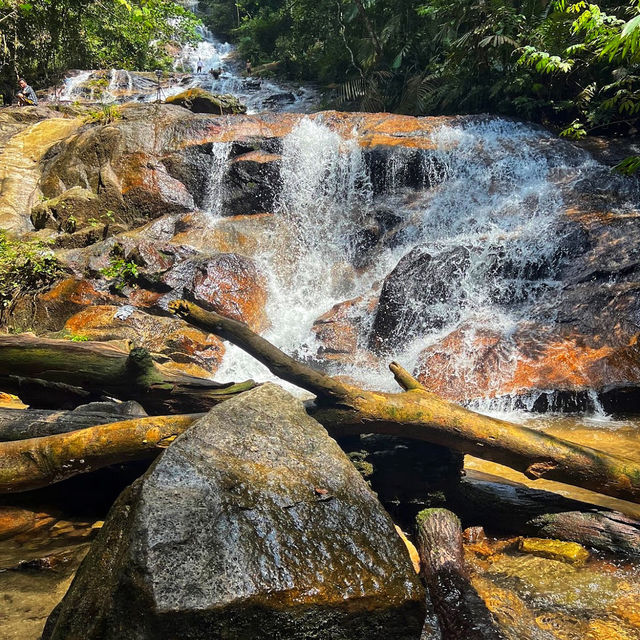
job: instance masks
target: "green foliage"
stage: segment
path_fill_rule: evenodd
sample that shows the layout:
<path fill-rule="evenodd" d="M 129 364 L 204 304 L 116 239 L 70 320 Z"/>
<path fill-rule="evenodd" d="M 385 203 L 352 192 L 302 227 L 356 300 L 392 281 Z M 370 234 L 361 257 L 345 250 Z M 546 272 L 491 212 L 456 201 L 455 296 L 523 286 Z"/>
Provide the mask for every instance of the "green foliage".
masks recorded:
<path fill-rule="evenodd" d="M 71 341 L 76 342 L 84 342 L 89 341 L 89 337 L 79 334 L 72 334 L 69 338 Z"/>
<path fill-rule="evenodd" d="M 622 161 L 614 167 L 614 170 L 625 175 L 634 175 L 640 171 L 640 156 L 630 156 Z"/>
<path fill-rule="evenodd" d="M 134 286 L 139 275 L 138 266 L 135 262 L 125 260 L 125 258 L 118 255 L 112 255 L 110 258 L 110 265 L 100 271 L 102 275 L 112 280 L 112 287 L 118 291 L 122 290 L 126 286 Z"/>
<path fill-rule="evenodd" d="M 92 123 L 109 124 L 121 118 L 122 116 L 120 108 L 116 105 L 102 105 L 99 109 L 95 110 L 89 111 L 84 120 L 87 123 Z"/>
<path fill-rule="evenodd" d="M 0 231 L 0 306 L 4 308 L 10 306 L 11 302 L 22 293 L 35 291 L 50 285 L 61 273 L 60 265 L 51 248 L 41 241 L 22 241 L 10 239 L 4 231 Z"/>
<path fill-rule="evenodd" d="M 492 112 L 538 120 L 555 127 L 574 139 L 590 132 L 622 134 L 637 128 L 640 111 L 640 0 L 623 3 L 607 0 L 597 4 L 564 0 L 431 0 L 427 3 L 398 0 L 204 0 L 212 12 L 224 22 L 223 28 L 234 35 L 242 55 L 257 64 L 278 60 L 281 72 L 337 86 L 338 101 L 343 108 L 395 111 L 418 114 Z"/>
<path fill-rule="evenodd" d="M 26 3 L 19 0 L 0 0 L 0 80 L 7 91 L 15 89 L 16 76 L 25 76 L 34 86 L 49 84 L 69 68 L 125 68 L 133 70 L 147 70 L 170 66 L 171 59 L 166 50 L 168 44 L 193 42 L 197 40 L 196 27 L 198 22 L 193 15 L 180 4 L 169 0 L 34 0 Z M 98 92 L 105 87 L 97 85 Z"/>

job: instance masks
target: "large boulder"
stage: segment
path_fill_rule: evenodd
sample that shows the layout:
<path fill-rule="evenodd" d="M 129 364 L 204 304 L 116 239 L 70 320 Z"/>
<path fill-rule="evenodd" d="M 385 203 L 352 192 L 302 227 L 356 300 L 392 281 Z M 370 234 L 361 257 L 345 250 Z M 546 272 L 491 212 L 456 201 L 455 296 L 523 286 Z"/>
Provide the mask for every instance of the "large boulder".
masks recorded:
<path fill-rule="evenodd" d="M 216 407 L 168 448 L 150 470 L 120 496 L 62 603 L 49 618 L 43 640 L 155 640 L 180 638 L 190 640 L 233 638 L 305 640 L 419 639 L 424 616 L 425 594 L 392 522 L 343 453 L 322 427 L 306 414 L 301 403 L 276 385 L 266 384 Z"/>
<path fill-rule="evenodd" d="M 196 87 L 187 90 L 176 95 L 168 97 L 165 102 L 169 104 L 177 105 L 185 108 L 195 113 L 204 113 L 221 115 L 232 114 L 241 114 L 246 113 L 246 106 L 241 103 L 238 98 L 230 94 L 212 94 L 201 88 Z"/>
<path fill-rule="evenodd" d="M 458 306 L 451 303 L 465 296 L 460 284 L 470 264 L 470 252 L 463 246 L 438 251 L 425 245 L 414 249 L 402 258 L 396 267 L 385 280 L 373 324 L 370 340 L 370 347 L 380 352 L 387 352 L 407 343 L 412 339 L 440 328 L 455 319 L 450 316 Z"/>
<path fill-rule="evenodd" d="M 170 368 L 178 369 L 197 376 L 208 377 L 214 374 L 218 368 L 224 355 L 225 349 L 221 340 L 215 336 L 205 333 L 187 325 L 178 319 L 148 314 L 132 306 L 92 305 L 71 317 L 64 327 L 70 334 L 86 339 L 99 341 L 118 340 L 128 340 L 137 347 L 143 347 L 156 354 L 162 354 L 171 360 L 166 363 Z"/>

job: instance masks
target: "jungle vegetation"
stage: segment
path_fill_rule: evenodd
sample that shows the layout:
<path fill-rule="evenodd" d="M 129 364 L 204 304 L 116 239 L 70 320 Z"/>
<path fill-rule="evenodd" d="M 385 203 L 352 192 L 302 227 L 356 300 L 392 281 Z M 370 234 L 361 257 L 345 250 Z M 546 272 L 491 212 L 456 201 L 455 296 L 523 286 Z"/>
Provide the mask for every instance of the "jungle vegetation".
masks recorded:
<path fill-rule="evenodd" d="M 52 85 L 67 69 L 125 68 L 132 70 L 149 70 L 171 67 L 170 45 L 195 41 L 197 20 L 193 14 L 180 4 L 167 0 L 0 0 L 0 81 L 4 93 L 10 93 L 15 87 L 18 76 L 23 76 L 36 87 Z"/>
<path fill-rule="evenodd" d="M 388 110 L 414 114 L 499 113 L 555 125 L 573 138 L 593 133 L 635 133 L 640 105 L 640 0 L 591 3 L 559 0 L 358 0 L 206 0 L 213 28 L 233 36 L 242 54 L 255 65 L 278 60 L 284 73 L 303 79 L 336 84 L 343 106 L 372 111 Z"/>

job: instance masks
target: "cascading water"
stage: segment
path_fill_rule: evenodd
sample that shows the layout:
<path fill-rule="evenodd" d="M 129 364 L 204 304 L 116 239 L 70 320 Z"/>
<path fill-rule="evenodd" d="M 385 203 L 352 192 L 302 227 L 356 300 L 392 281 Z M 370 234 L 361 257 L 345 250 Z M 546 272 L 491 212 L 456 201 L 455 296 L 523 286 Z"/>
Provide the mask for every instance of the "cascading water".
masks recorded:
<path fill-rule="evenodd" d="M 214 218 L 219 215 L 223 199 L 223 182 L 227 167 L 227 163 L 231 149 L 231 143 L 212 143 L 210 171 L 203 198 L 202 209 Z"/>
<path fill-rule="evenodd" d="M 416 157 L 394 153 L 386 161 L 383 175 L 374 177 L 386 185 L 382 193 L 373 183 L 372 167 L 357 139 L 357 131 L 345 139 L 318 120 L 303 119 L 285 139 L 282 154 L 282 189 L 276 211 L 276 238 L 288 236 L 286 254 L 273 243 L 255 257 L 269 284 L 268 316 L 274 324 L 264 335 L 285 351 L 301 358 L 315 358 L 319 346 L 311 329 L 313 322 L 337 303 L 362 296 L 366 301 L 376 296 L 376 288 L 406 254 L 429 254 L 435 277 L 449 289 L 430 305 L 427 319 L 420 296 L 406 298 L 406 319 L 398 320 L 399 339 L 377 365 L 364 350 L 346 362 L 324 363 L 331 373 L 349 375 L 369 388 L 394 388 L 385 364 L 393 357 L 411 371 L 419 361 L 422 352 L 459 328 L 463 345 L 448 355 L 449 374 L 464 383 L 477 365 L 475 336 L 485 331 L 501 334 L 504 344 L 500 370 L 495 372 L 495 386 L 512 374 L 519 356 L 517 344 L 508 342 L 518 326 L 525 322 L 541 296 L 551 298 L 558 287 L 556 279 L 563 239 L 560 219 L 565 207 L 558 182 L 569 183 L 596 166 L 590 156 L 566 145 L 550 151 L 552 136 L 528 125 L 496 119 L 443 126 L 432 133 L 426 150 L 420 152 L 417 187 L 408 188 L 402 183 Z M 399 220 L 393 241 L 372 246 L 366 267 L 354 262 L 353 239 L 376 211 L 387 209 Z M 230 348 L 217 378 L 222 379 L 272 379 L 263 367 L 235 348 Z M 369 310 L 358 342 L 366 347 L 374 319 Z M 451 277 L 451 265 L 461 254 L 463 266 Z M 488 400 L 475 403 L 482 410 L 496 409 Z"/>
<path fill-rule="evenodd" d="M 80 97 L 79 92 L 80 88 L 84 85 L 93 73 L 92 71 L 82 71 L 66 78 L 65 78 L 63 87 L 58 99 L 61 101 L 72 101 Z"/>

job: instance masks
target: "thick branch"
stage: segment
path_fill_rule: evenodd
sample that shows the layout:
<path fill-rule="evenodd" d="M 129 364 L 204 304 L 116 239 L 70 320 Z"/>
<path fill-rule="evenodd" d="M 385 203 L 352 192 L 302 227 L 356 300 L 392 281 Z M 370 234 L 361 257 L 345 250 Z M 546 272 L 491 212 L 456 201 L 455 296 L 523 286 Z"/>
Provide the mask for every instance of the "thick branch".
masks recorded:
<path fill-rule="evenodd" d="M 0 408 L 0 442 L 22 440 L 59 434 L 94 426 L 117 422 L 134 418 L 147 417 L 141 406 L 134 402 L 118 403 L 92 403 L 88 405 L 83 405 L 71 411 L 63 411 L 31 409 L 20 409 Z"/>
<path fill-rule="evenodd" d="M 393 370 L 399 382 L 411 390 L 399 394 L 372 392 L 346 385 L 296 361 L 250 330 L 246 325 L 203 310 L 188 301 L 171 302 L 171 310 L 190 322 L 236 344 L 255 357 L 281 378 L 317 394 L 322 402 L 308 406 L 309 413 L 319 421 L 336 437 L 362 433 L 379 433 L 423 440 L 512 467 L 533 478 L 546 478 L 579 486 L 605 494 L 640 503 L 640 464 L 629 459 L 617 457 L 589 447 L 585 447 L 529 428 L 479 414 L 449 402 L 416 386 L 412 377 L 396 364 Z"/>
<path fill-rule="evenodd" d="M 640 557 L 640 522 L 621 513 L 563 497 L 555 493 L 538 490 L 488 474 L 469 470 L 460 483 L 447 492 L 447 503 L 462 519 L 466 526 L 481 525 L 491 533 L 502 535 L 523 535 L 569 541 L 611 553 Z"/>
<path fill-rule="evenodd" d="M 201 414 L 161 417 L 150 417 L 91 427 L 69 433 L 12 442 L 0 443 L 0 493 L 12 493 L 43 487 L 81 473 L 85 473 L 113 464 L 154 456 L 188 428 Z"/>
<path fill-rule="evenodd" d="M 237 345 L 267 367 L 275 375 L 307 390 L 321 398 L 327 398 L 338 400 L 350 393 L 350 388 L 335 379 L 298 362 L 252 331 L 246 324 L 203 309 L 192 303 L 184 300 L 178 300 L 169 303 L 169 310 L 193 325 L 205 331 L 210 332 Z"/>

